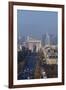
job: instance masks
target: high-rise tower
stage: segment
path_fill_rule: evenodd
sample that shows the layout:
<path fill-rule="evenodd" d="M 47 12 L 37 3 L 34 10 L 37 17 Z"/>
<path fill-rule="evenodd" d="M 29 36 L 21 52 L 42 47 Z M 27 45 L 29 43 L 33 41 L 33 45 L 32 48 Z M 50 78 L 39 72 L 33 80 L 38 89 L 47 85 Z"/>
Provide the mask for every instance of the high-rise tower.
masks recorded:
<path fill-rule="evenodd" d="M 50 37 L 48 33 L 46 33 L 45 45 L 50 45 Z"/>

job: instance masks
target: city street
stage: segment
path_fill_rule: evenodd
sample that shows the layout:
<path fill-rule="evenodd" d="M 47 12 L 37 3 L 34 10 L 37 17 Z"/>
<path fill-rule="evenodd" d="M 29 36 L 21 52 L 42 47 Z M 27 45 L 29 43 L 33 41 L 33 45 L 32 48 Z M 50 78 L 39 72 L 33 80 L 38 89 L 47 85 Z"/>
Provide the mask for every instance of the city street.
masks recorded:
<path fill-rule="evenodd" d="M 44 78 L 45 79 L 45 78 L 54 78 L 54 77 L 57 77 L 58 74 L 57 74 L 57 68 L 59 67 L 56 64 L 51 64 L 51 65 L 50 64 L 43 63 L 42 59 L 40 58 L 40 55 L 37 53 L 36 52 L 32 52 L 27 54 L 27 56 L 25 56 L 24 65 L 23 65 L 23 62 L 20 62 L 19 66 L 18 67 L 22 67 L 20 69 L 18 69 L 19 72 L 18 72 L 18 80 L 24 80 L 24 79 L 40 79 L 40 78 Z M 21 66 L 20 65 L 21 64 Z M 21 64 L 22 63 L 22 64 Z"/>

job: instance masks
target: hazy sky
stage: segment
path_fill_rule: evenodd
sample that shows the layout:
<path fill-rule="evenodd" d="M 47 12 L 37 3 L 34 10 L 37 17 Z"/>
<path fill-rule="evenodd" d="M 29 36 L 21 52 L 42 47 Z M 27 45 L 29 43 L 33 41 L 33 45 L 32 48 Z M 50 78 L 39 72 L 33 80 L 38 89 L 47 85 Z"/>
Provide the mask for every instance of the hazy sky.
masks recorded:
<path fill-rule="evenodd" d="M 26 36 L 24 37 L 31 36 L 35 38 L 40 39 L 41 39 L 42 35 L 46 33 L 53 34 L 53 35 L 57 35 L 58 29 L 58 13 L 57 12 L 43 11 L 39 11 L 25 10 L 18 10 L 17 13 L 17 26 L 18 32 L 20 36 Z"/>

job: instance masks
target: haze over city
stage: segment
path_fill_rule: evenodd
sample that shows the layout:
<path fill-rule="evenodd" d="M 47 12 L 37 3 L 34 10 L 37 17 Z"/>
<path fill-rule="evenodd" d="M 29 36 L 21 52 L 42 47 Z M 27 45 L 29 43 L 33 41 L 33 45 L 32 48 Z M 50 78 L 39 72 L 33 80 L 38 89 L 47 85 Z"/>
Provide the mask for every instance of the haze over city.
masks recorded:
<path fill-rule="evenodd" d="M 17 13 L 17 23 L 18 37 L 20 36 L 23 37 L 24 35 L 24 37 L 28 36 L 32 36 L 33 38 L 40 39 L 42 38 L 42 34 L 43 35 L 46 33 L 50 34 L 54 36 L 57 36 L 58 32 L 58 13 L 57 12 L 45 11 L 39 11 L 25 10 L 18 10 Z"/>

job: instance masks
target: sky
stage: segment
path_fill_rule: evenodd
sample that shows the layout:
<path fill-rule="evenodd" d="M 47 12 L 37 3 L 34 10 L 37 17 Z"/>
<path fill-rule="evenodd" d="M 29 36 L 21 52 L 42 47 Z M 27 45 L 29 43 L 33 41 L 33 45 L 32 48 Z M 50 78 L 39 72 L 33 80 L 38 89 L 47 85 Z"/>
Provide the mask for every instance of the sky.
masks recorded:
<path fill-rule="evenodd" d="M 32 10 L 34 11 L 30 10 L 17 10 L 17 28 L 18 36 L 23 37 L 24 36 L 25 37 L 29 36 L 33 37 L 37 39 L 41 39 L 42 38 L 42 34 L 43 35 L 46 33 L 50 34 L 57 35 L 58 31 L 58 13 L 57 12 L 45 11 L 36 11 Z"/>

